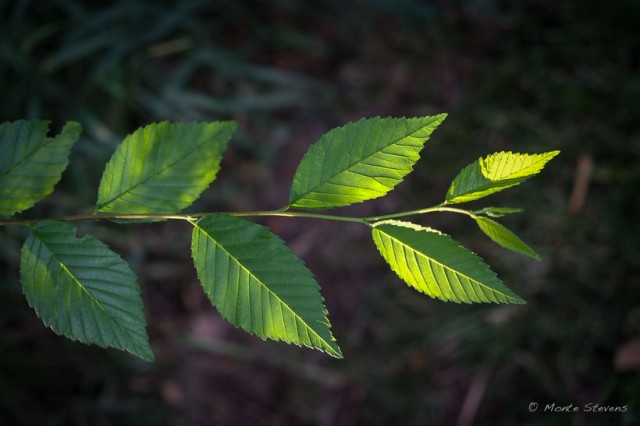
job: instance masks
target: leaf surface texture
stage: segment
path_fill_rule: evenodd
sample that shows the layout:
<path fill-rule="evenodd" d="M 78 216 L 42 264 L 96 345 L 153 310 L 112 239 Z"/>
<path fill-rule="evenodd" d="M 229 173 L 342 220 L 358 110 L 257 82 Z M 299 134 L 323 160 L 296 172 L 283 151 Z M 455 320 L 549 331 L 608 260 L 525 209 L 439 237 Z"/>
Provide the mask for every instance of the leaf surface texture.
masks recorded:
<path fill-rule="evenodd" d="M 88 235 L 80 239 L 76 238 L 76 230 L 72 225 L 53 221 L 44 221 L 35 226 L 22 248 L 20 271 L 22 285 L 27 299 L 43 322 L 57 333 L 79 341 L 104 347 L 112 347 L 130 352 L 146 360 L 154 360 L 145 329 L 146 325 L 140 291 L 134 273 L 120 257 L 100 241 Z"/>
<path fill-rule="evenodd" d="M 488 218 L 479 216 L 474 218 L 480 229 L 493 241 L 504 248 L 533 258 L 537 260 L 541 260 L 539 255 L 513 232 L 498 222 Z"/>
<path fill-rule="evenodd" d="M 311 273 L 304 265 L 285 245 L 282 241 L 265 227 L 243 219 L 224 214 L 212 214 L 202 218 L 195 223 L 192 238 L 192 255 L 201 284 L 210 300 L 224 318 L 233 324 L 264 339 L 280 340 L 322 350 L 336 357 L 343 357 L 331 333 L 325 306 L 317 284 Z"/>
<path fill-rule="evenodd" d="M 411 287 L 429 296 L 447 301 L 466 302 L 525 303 L 522 299 L 509 290 L 489 267 L 476 255 L 448 236 L 435 230 L 403 221 L 389 220 L 375 224 L 372 231 L 372 237 L 379 251 L 394 272 Z"/>
<path fill-rule="evenodd" d="M 43 120 L 20 120 L 0 124 L 0 216 L 10 216 L 28 209 L 51 193 L 54 187 L 59 181 L 63 172 L 67 166 L 70 152 L 73 145 L 79 138 L 81 131 L 80 123 L 70 121 L 65 125 L 60 134 L 52 138 L 48 137 L 49 121 Z"/>
<path fill-rule="evenodd" d="M 432 133 L 445 118 L 446 114 L 416 118 L 377 118 L 364 119 L 331 130 L 311 146 L 301 161 L 294 176 L 289 199 L 290 207 L 320 209 L 340 207 L 380 197 L 392 190 L 411 171 L 413 166 L 420 157 L 420 152 Z"/>
<path fill-rule="evenodd" d="M 499 152 L 477 160 L 466 167 L 459 173 L 453 181 L 446 195 L 446 203 L 451 204 L 472 201 L 519 184 L 540 172 L 549 161 L 559 154 L 559 150 L 538 154 L 527 154 L 507 152 Z"/>
<path fill-rule="evenodd" d="M 152 124 L 138 130 L 124 139 L 106 166 L 99 188 L 96 213 L 139 214 L 171 214 L 179 212 L 193 203 L 215 178 L 220 166 L 220 161 L 229 139 L 237 126 L 234 122 L 188 123 L 160 122 Z"/>

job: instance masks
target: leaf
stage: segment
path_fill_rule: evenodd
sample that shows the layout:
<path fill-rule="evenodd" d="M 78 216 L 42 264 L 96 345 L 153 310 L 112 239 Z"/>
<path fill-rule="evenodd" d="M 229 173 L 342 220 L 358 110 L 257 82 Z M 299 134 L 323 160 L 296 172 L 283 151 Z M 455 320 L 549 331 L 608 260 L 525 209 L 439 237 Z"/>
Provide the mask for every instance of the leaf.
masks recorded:
<path fill-rule="evenodd" d="M 401 182 L 405 176 L 411 172 L 426 141 L 442 121 L 446 118 L 446 113 L 440 115 L 417 118 L 379 118 L 363 119 L 329 131 L 311 146 L 301 161 L 294 176 L 289 199 L 289 206 L 300 208 L 329 208 L 345 206 L 383 196 Z"/>
<path fill-rule="evenodd" d="M 53 221 L 43 221 L 34 227 L 22 248 L 20 270 L 21 280 L 27 300 L 45 324 L 57 333 L 79 341 L 104 347 L 111 347 L 127 351 L 149 361 L 154 359 L 145 329 L 146 325 L 140 291 L 135 275 L 125 262 L 100 241 L 89 235 L 79 239 L 75 236 L 76 230 L 72 225 Z"/>
<path fill-rule="evenodd" d="M 499 207 L 487 207 L 482 209 L 475 212 L 476 214 L 481 215 L 485 215 L 491 217 L 497 218 L 512 214 L 520 213 L 524 210 L 521 208 Z"/>
<path fill-rule="evenodd" d="M 235 122 L 188 123 L 170 123 L 165 121 L 148 125 L 127 136 L 119 146 L 107 165 L 100 182 L 96 213 L 127 214 L 174 214 L 191 205 L 213 181 L 220 167 L 220 161 L 229 139 L 236 128 Z"/>
<path fill-rule="evenodd" d="M 284 244 L 281 240 L 264 227 L 239 218 L 224 214 L 214 214 L 203 217 L 195 223 L 192 240 L 192 255 L 200 281 L 211 302 L 229 322 L 261 337 L 284 341 L 322 350 L 335 357 L 343 357 L 340 350 L 331 334 L 327 314 L 319 288 L 311 273 L 304 265 Z"/>
<path fill-rule="evenodd" d="M 61 178 L 62 173 L 68 164 L 68 159 L 72 146 L 79 138 L 82 129 L 79 123 L 71 121 L 66 123 L 60 134 L 53 138 L 47 137 L 50 121 L 44 120 L 18 120 L 20 121 L 0 123 L 0 216 L 10 216 L 28 209 L 51 193 Z"/>
<path fill-rule="evenodd" d="M 492 240 L 502 247 L 515 252 L 518 253 L 529 256 L 539 261 L 541 260 L 540 256 L 515 234 L 503 225 L 491 219 L 484 217 L 476 216 L 474 218 L 480 229 Z"/>
<path fill-rule="evenodd" d="M 456 176 L 449 189 L 446 196 L 446 203 L 451 204 L 472 201 L 513 186 L 518 185 L 541 171 L 548 162 L 561 151 L 552 151 L 540 154 L 524 154 L 508 152 L 499 152 L 477 160 L 466 167 Z"/>
<path fill-rule="evenodd" d="M 448 236 L 432 229 L 401 221 L 389 220 L 373 224 L 372 237 L 380 253 L 398 276 L 413 288 L 432 297 L 446 301 L 463 302 L 525 303 L 523 299 L 511 292 L 485 263 L 476 255 Z"/>

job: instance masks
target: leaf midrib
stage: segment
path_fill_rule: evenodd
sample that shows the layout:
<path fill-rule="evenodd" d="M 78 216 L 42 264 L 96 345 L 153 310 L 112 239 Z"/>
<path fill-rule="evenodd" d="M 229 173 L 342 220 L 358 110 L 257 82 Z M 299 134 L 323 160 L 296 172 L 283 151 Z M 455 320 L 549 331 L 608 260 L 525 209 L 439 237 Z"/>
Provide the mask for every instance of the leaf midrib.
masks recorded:
<path fill-rule="evenodd" d="M 103 203 L 96 207 L 96 213 L 110 204 L 131 192 L 136 188 L 165 173 L 165 171 L 173 167 L 178 163 L 195 154 L 198 154 L 198 149 L 219 135 L 223 129 L 220 129 L 218 132 L 209 138 L 203 139 L 202 142 L 196 145 L 194 150 L 186 155 L 166 165 L 159 170 L 127 188 L 127 190 L 117 194 Z"/>
<path fill-rule="evenodd" d="M 106 316 L 122 330 L 129 337 L 130 341 L 136 344 L 137 348 L 144 351 L 145 347 L 140 345 L 137 339 L 130 333 L 129 329 L 122 326 L 119 321 L 112 317 L 100 301 L 95 297 L 93 295 L 72 272 L 60 258 L 56 255 L 54 250 L 40 237 L 38 231 L 33 231 L 38 237 L 39 241 L 47 248 L 51 256 L 72 279 L 84 293 L 89 296 Z M 83 240 L 78 240 L 81 245 Z"/>
<path fill-rule="evenodd" d="M 22 164 L 28 161 L 42 150 L 52 144 L 57 139 L 65 133 L 61 133 L 57 136 L 53 138 L 46 137 L 46 135 L 43 137 L 44 143 L 39 144 L 33 151 L 29 153 L 16 163 L 15 163 L 8 169 L 2 173 L 0 173 L 0 179 L 11 175 L 12 172 Z M 34 132 L 30 131 L 29 136 Z M 64 132 L 64 127 L 62 131 Z"/>
<path fill-rule="evenodd" d="M 511 155 L 518 156 L 525 156 L 529 158 L 537 157 L 538 159 L 524 167 L 517 170 L 507 175 L 499 177 L 497 181 L 493 182 L 498 182 L 510 180 L 516 180 L 522 178 L 527 178 L 532 176 L 540 172 L 542 168 L 538 169 L 536 172 L 530 173 L 520 177 L 510 178 L 513 176 L 532 168 L 538 164 L 538 163 L 543 162 L 546 164 L 549 160 L 545 160 L 548 155 L 547 153 L 543 154 L 524 154 L 510 153 Z M 485 176 L 485 177 L 490 180 L 492 179 Z M 550 157 L 553 158 L 553 156 Z"/>
<path fill-rule="evenodd" d="M 471 190 L 466 190 L 466 192 L 462 192 L 454 194 L 453 198 L 446 201 L 451 201 L 476 194 L 480 194 L 493 189 L 499 190 L 504 187 L 512 186 L 516 185 L 520 182 L 527 179 L 529 177 L 524 177 L 522 178 L 503 179 L 496 181 L 489 181 L 490 183 L 486 184 L 482 184 L 478 186 L 474 186 Z"/>
<path fill-rule="evenodd" d="M 427 260 L 435 263 L 452 272 L 456 274 L 466 278 L 471 281 L 475 282 L 479 286 L 487 289 L 492 292 L 499 294 L 512 300 L 517 301 L 517 299 L 515 299 L 511 296 L 507 294 L 503 293 L 496 289 L 492 288 L 485 284 L 456 270 L 441 262 L 435 259 L 430 257 L 416 249 L 396 238 L 390 234 L 383 231 L 379 229 L 374 229 L 377 231 L 383 233 L 398 243 L 403 247 L 408 247 L 412 251 L 418 253 L 422 257 L 426 258 Z M 420 232 L 429 232 L 427 231 L 417 231 Z M 440 288 L 440 285 L 437 286 Z"/>
<path fill-rule="evenodd" d="M 314 192 L 319 187 L 328 183 L 337 176 L 347 171 L 357 164 L 361 163 L 377 154 L 391 146 L 396 144 L 400 141 L 409 137 L 431 125 L 437 120 L 435 119 L 428 124 L 424 125 L 410 133 L 403 136 L 382 147 L 381 149 L 377 150 L 366 156 L 361 158 L 357 161 L 349 164 L 344 168 L 331 175 L 327 180 L 320 182 L 314 186 L 310 188 L 308 188 L 306 192 L 302 194 L 296 199 L 290 202 L 290 206 L 294 204 L 308 195 Z"/>
<path fill-rule="evenodd" d="M 476 166 L 481 177 L 489 181 L 489 183 L 476 186 L 469 190 L 465 188 L 465 192 L 462 192 L 455 194 L 455 190 L 452 198 L 446 201 L 452 201 L 475 194 L 482 193 L 488 190 L 495 189 L 499 190 L 505 186 L 513 186 L 528 179 L 541 171 L 544 166 L 534 173 L 518 177 L 510 177 L 518 174 L 525 170 L 529 169 L 541 162 L 545 164 L 553 158 L 556 154 L 552 156 L 549 154 L 556 151 L 551 151 L 550 153 L 529 155 L 529 157 L 537 156 L 538 160 L 519 170 L 496 180 L 486 177 L 482 171 L 482 166 L 478 161 L 472 164 L 471 167 Z M 546 159 L 547 155 L 549 155 L 550 159 Z M 510 153 L 514 155 L 518 154 Z"/>
<path fill-rule="evenodd" d="M 324 343 L 330 352 L 337 356 L 341 355 L 321 336 L 299 315 L 272 290 L 244 265 L 238 258 L 234 256 L 210 234 L 196 223 L 193 225 L 205 234 L 211 241 L 224 252 L 240 266 L 249 276 L 254 278 L 259 284 L 275 297 L 281 306 L 285 306 L 286 308 L 294 317 L 299 319 L 312 333 L 314 335 Z"/>

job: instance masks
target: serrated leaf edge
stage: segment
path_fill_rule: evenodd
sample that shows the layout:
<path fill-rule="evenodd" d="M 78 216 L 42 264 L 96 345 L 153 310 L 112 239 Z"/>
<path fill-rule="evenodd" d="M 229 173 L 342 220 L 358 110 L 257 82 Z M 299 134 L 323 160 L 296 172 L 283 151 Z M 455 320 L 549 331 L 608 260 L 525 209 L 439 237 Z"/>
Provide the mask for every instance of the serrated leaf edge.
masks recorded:
<path fill-rule="evenodd" d="M 409 222 L 394 220 L 384 220 L 372 224 L 373 229 L 381 225 L 388 224 L 390 225 L 404 227 L 418 231 L 431 232 L 444 236 L 451 239 L 457 243 L 459 247 L 467 251 L 483 263 L 481 258 L 476 253 L 461 245 L 455 240 L 448 235 L 438 230 L 429 227 L 425 227 Z M 431 261 L 454 273 L 462 276 L 491 292 L 499 294 L 506 298 L 510 299 L 515 304 L 523 304 L 527 302 L 515 293 L 512 294 L 504 293 L 496 289 L 490 287 L 485 284 L 454 269 L 447 265 L 427 256 L 422 255 Z M 403 247 L 407 247 L 415 252 L 419 252 L 407 244 L 394 238 L 394 240 L 398 241 Z M 448 299 L 455 302 L 473 303 L 476 301 L 468 301 Z M 498 278 L 494 271 L 489 268 L 488 269 L 492 275 Z M 439 298 L 446 301 L 445 299 Z"/>
<path fill-rule="evenodd" d="M 411 133 L 407 134 L 365 157 L 358 160 L 358 162 L 350 164 L 344 169 L 333 175 L 332 179 L 342 173 L 348 172 L 354 166 L 379 153 L 390 146 L 395 144 L 405 138 L 410 137 L 426 127 L 433 126 L 433 130 L 424 142 L 429 139 L 431 135 L 447 117 L 448 113 L 441 113 L 430 116 L 416 117 L 395 117 L 389 116 L 385 117 L 377 116 L 360 119 L 331 129 L 320 137 L 317 141 L 313 143 L 305 153 L 298 166 L 299 167 L 311 153 L 312 149 L 316 149 L 317 144 L 330 133 L 344 129 L 346 127 L 369 121 L 378 120 L 404 120 L 434 118 L 432 122 L 417 129 Z M 315 209 L 328 209 L 346 206 L 348 205 L 329 206 L 316 208 L 296 205 L 296 203 L 302 199 L 307 195 L 314 192 L 317 188 L 327 183 L 328 181 L 318 183 L 315 187 L 308 189 L 306 193 L 293 200 L 292 199 L 294 185 L 292 182 L 288 204 L 288 207 L 312 210 Z M 386 192 L 376 197 L 351 203 L 347 205 L 355 204 L 384 196 L 396 187 L 392 187 Z M 408 172 L 404 175 L 406 176 L 413 171 L 413 166 L 420 158 L 420 154 L 418 151 L 416 161 L 410 166 Z M 294 184 L 297 179 L 297 168 L 294 177 Z"/>
<path fill-rule="evenodd" d="M 532 177 L 538 174 L 544 169 L 545 165 L 560 153 L 560 150 L 555 150 L 542 153 L 536 153 L 532 154 L 526 153 L 515 153 L 511 151 L 500 151 L 480 158 L 464 167 L 453 180 L 445 197 L 445 204 L 458 204 L 473 201 L 520 184 Z M 518 157 L 539 157 L 537 161 L 509 176 L 516 176 L 514 177 L 503 177 L 496 180 L 486 176 L 484 172 L 486 163 L 492 160 L 499 155 L 510 155 Z M 470 192 L 459 194 L 449 199 L 451 190 L 453 190 L 456 179 L 466 171 L 478 166 L 481 176 L 488 180 L 488 184 L 478 186 Z M 533 169 L 541 162 L 545 163 L 539 169 L 532 173 L 523 175 L 518 177 L 518 174 L 528 169 Z M 493 189 L 493 191 L 473 198 L 473 194 L 477 194 Z"/>
<path fill-rule="evenodd" d="M 480 230 L 489 238 L 494 242 L 505 249 L 509 250 L 516 253 L 528 256 L 538 261 L 541 261 L 541 257 L 527 244 L 517 235 L 512 231 L 502 224 L 487 217 L 473 217 Z M 498 228 L 502 232 L 506 233 L 508 237 L 514 238 L 517 242 L 523 246 L 519 249 L 505 245 L 502 239 L 497 238 L 485 228 L 481 223 L 487 223 L 491 226 Z"/>
<path fill-rule="evenodd" d="M 39 123 L 43 125 L 45 130 L 43 138 L 45 142 L 37 147 L 29 156 L 24 158 L 7 170 L 3 175 L 8 175 L 23 163 L 33 156 L 39 151 L 48 147 L 57 141 L 65 135 L 65 131 L 71 133 L 71 138 L 69 152 L 73 146 L 79 139 L 82 132 L 82 125 L 78 122 L 71 120 L 67 121 L 61 130 L 60 133 L 52 137 L 47 136 L 50 131 L 51 120 L 35 120 L 19 120 L 12 122 L 0 123 L 1 124 L 12 124 L 21 122 L 32 123 Z M 59 175 L 56 180 L 46 187 L 44 192 L 40 199 L 36 200 L 30 205 L 22 209 L 18 209 L 7 215 L 0 215 L 0 217 L 9 217 L 27 210 L 31 208 L 36 204 L 51 194 L 60 180 L 69 163 L 69 155 L 67 155 L 64 164 L 61 163 L 62 168 Z M 77 128 L 77 136 L 74 137 L 73 133 Z"/>
<path fill-rule="evenodd" d="M 123 331 L 129 336 L 130 341 L 135 343 L 136 348 L 140 349 L 140 352 L 135 352 L 127 348 L 122 348 L 96 342 L 90 341 L 55 330 L 52 325 L 43 321 L 44 325 L 58 335 L 62 335 L 71 340 L 90 345 L 94 345 L 105 348 L 110 348 L 124 351 L 148 361 L 154 361 L 154 355 L 148 341 L 141 342 L 136 338 L 130 334 L 130 330 L 118 324 Z M 64 271 L 78 286 L 82 292 L 88 295 L 93 303 L 98 306 L 103 313 L 108 317 L 112 317 L 104 307 L 100 301 L 96 299 L 90 291 L 84 286 L 61 260 L 56 256 L 54 251 L 39 237 L 37 237 L 40 242 L 50 252 L 51 256 Z M 48 220 L 39 223 L 30 230 L 36 237 L 37 235 L 37 228 L 44 224 L 57 222 Z M 119 255 L 99 240 L 92 237 L 98 242 L 115 255 L 124 263 L 126 263 Z M 78 238 L 76 233 L 74 240 L 80 243 L 86 240 L 86 236 Z M 28 305 L 37 313 L 36 309 L 27 298 Z M 147 325 L 145 317 L 144 319 L 145 329 Z"/>
<path fill-rule="evenodd" d="M 320 350 L 328 354 L 337 358 L 343 358 L 343 355 L 335 339 L 330 332 L 337 350 L 333 348 L 330 342 L 328 342 L 321 336 L 302 318 L 286 303 L 266 285 L 250 270 L 241 262 L 235 257 L 221 244 L 201 227 L 197 225 L 201 219 L 193 223 L 194 228 L 196 228 L 205 235 L 226 253 L 232 259 L 249 275 L 279 301 L 280 305 L 285 307 L 296 318 L 300 320 L 318 339 L 324 343 L 326 347 L 308 346 L 292 340 L 291 341 L 280 338 L 276 338 L 269 336 L 264 337 L 257 334 L 252 331 L 240 326 L 240 328 L 244 329 L 252 334 L 265 340 L 270 339 L 276 341 L 283 341 L 288 343 L 292 343 L 300 347 L 308 347 Z M 330 324 L 327 319 L 328 310 L 324 309 L 325 322 L 320 322 L 330 330 Z M 227 319 L 219 310 L 221 315 Z M 231 324 L 236 325 L 230 322 Z"/>
<path fill-rule="evenodd" d="M 231 134 L 237 130 L 237 121 L 229 120 L 206 122 L 201 121 L 179 122 L 164 120 L 159 122 L 151 123 L 139 128 L 125 136 L 118 148 L 136 133 L 152 126 L 157 127 L 164 124 L 173 125 L 186 125 L 184 126 L 195 125 L 226 124 L 231 125 Z M 171 168 L 176 164 L 184 160 L 185 157 L 182 157 L 164 167 L 157 172 L 151 175 L 132 186 L 125 193 L 121 193 L 100 204 L 96 203 L 94 213 L 99 214 L 103 208 L 139 186 L 144 184 L 148 181 L 162 174 L 167 170 Z M 200 142 L 196 148 L 201 148 L 214 138 L 217 134 Z M 104 175 L 108 166 L 115 157 L 115 151 L 105 167 L 99 186 L 100 189 Z M 216 180 L 217 174 L 217 170 L 209 184 Z M 231 136 L 225 139 L 225 148 L 229 140 Z M 125 211 L 120 213 L 126 214 Z M 193 152 L 187 156 L 194 154 Z M 199 197 L 193 197 L 196 199 Z"/>

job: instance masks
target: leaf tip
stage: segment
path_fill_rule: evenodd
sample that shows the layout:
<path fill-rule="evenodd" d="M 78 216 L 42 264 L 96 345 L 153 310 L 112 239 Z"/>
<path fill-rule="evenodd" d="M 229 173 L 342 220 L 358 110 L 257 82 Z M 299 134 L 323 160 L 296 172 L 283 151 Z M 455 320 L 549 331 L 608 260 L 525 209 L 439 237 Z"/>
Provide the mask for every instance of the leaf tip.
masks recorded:
<path fill-rule="evenodd" d="M 515 296 L 513 300 L 512 304 L 517 304 L 522 305 L 527 304 L 527 301 L 519 296 L 515 295 Z"/>
<path fill-rule="evenodd" d="M 337 359 L 344 359 L 344 356 L 341 350 L 338 347 L 338 351 L 330 353 L 331 356 Z"/>
<path fill-rule="evenodd" d="M 439 113 L 434 116 L 437 118 L 439 124 L 443 122 L 448 116 L 448 113 Z"/>
<path fill-rule="evenodd" d="M 325 341 L 327 347 L 323 348 L 315 348 L 321 350 L 329 355 L 334 358 L 339 359 L 344 359 L 344 356 L 341 349 L 338 345 L 336 340 L 332 335 L 331 337 L 332 341 Z M 311 347 L 314 348 L 316 347 Z"/>
<path fill-rule="evenodd" d="M 146 346 L 146 347 L 141 348 L 141 350 L 134 353 L 132 352 L 135 355 L 141 359 L 147 362 L 154 362 L 155 360 L 155 356 L 153 352 L 150 347 Z"/>

